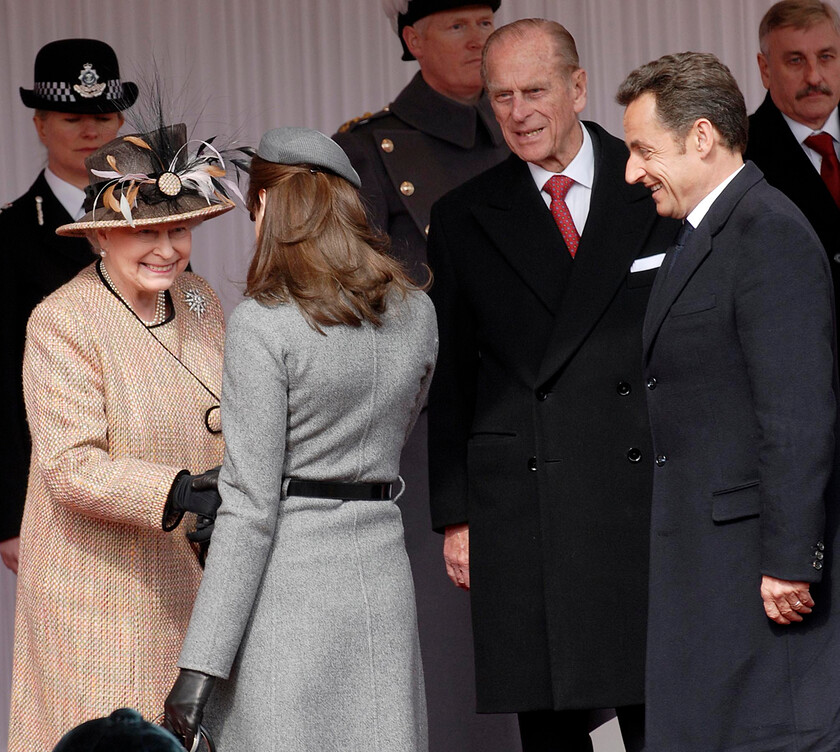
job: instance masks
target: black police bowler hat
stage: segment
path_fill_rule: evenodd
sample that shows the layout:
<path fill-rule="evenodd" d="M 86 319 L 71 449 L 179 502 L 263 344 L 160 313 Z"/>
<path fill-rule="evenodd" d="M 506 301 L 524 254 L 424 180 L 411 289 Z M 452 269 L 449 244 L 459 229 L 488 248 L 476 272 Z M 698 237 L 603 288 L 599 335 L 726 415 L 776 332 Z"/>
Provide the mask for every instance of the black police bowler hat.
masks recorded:
<path fill-rule="evenodd" d="M 131 106 L 137 98 L 138 88 L 133 82 L 121 82 L 117 57 L 112 48 L 102 41 L 91 39 L 64 39 L 48 43 L 37 54 L 34 67 L 34 87 L 30 90 L 20 87 L 21 99 L 27 107 L 44 110 L 80 114 L 95 114 L 121 111 Z"/>
<path fill-rule="evenodd" d="M 403 47 L 403 53 L 402 60 L 409 61 L 415 59 L 405 43 L 402 33 L 405 26 L 411 26 L 424 17 L 440 12 L 468 6 L 487 6 L 495 13 L 500 6 L 502 0 L 409 0 L 407 8 L 404 12 L 399 13 L 397 19 L 397 32 Z"/>

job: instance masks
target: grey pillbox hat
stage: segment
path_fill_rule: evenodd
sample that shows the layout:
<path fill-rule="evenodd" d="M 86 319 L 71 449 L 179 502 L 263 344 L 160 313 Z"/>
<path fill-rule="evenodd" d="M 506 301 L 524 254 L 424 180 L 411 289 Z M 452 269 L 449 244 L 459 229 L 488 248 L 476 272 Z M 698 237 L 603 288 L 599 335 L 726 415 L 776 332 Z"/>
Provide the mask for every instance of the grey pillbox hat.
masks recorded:
<path fill-rule="evenodd" d="M 338 144 L 319 131 L 300 127 L 283 127 L 268 131 L 262 136 L 257 152 L 258 156 L 267 161 L 279 164 L 294 165 L 304 164 L 322 168 L 343 178 L 357 188 L 361 188 L 361 181 L 358 174 L 352 166 L 346 154 Z"/>

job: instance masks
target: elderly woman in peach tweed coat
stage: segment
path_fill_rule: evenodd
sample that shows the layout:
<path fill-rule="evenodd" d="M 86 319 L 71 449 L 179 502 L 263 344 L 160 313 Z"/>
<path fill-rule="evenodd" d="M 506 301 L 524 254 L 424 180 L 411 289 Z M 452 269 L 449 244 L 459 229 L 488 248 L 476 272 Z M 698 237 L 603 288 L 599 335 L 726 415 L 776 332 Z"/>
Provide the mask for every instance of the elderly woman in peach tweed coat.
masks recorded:
<path fill-rule="evenodd" d="M 59 235 L 87 235 L 103 257 L 39 304 L 28 322 L 23 378 L 25 399 L 32 441 L 32 461 L 22 528 L 16 620 L 9 752 L 49 752 L 70 727 L 128 705 L 153 719 L 177 673 L 175 665 L 201 575 L 193 540 L 207 536 L 208 523 L 189 537 L 179 522 L 186 511 L 211 521 L 220 502 L 213 477 L 224 453 L 218 414 L 225 320 L 217 298 L 205 280 L 184 270 L 191 254 L 191 229 L 203 220 L 221 214 L 234 206 L 224 191 L 224 157 L 211 148 L 189 157 L 185 129 L 183 125 L 116 139 L 87 157 L 89 212 L 77 222 L 58 228 Z"/>

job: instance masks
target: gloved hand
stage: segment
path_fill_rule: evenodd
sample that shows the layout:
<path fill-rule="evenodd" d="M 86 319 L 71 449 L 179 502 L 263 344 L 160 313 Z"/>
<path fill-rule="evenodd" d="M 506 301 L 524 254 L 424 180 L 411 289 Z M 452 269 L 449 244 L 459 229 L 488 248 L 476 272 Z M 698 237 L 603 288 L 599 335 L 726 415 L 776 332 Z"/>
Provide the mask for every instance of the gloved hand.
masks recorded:
<path fill-rule="evenodd" d="M 179 675 L 165 701 L 164 708 L 165 714 L 163 726 L 182 739 L 186 749 L 191 749 L 203 718 L 204 707 L 209 699 L 216 677 L 198 671 L 187 669 L 180 669 Z"/>
<path fill-rule="evenodd" d="M 219 467 L 215 467 L 199 475 L 190 475 L 187 471 L 183 471 L 177 475 L 171 487 L 163 516 L 162 526 L 165 531 L 170 531 L 176 528 L 180 522 L 185 511 L 193 512 L 202 517 L 214 520 L 218 508 L 221 503 L 221 498 L 218 492 L 218 483 Z"/>

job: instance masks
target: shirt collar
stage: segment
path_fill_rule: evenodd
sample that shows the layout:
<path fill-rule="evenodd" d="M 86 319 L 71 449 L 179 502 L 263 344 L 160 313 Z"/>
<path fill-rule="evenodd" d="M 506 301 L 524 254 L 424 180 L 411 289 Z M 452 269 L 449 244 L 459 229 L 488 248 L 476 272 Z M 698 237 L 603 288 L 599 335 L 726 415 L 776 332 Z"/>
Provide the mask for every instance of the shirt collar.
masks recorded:
<path fill-rule="evenodd" d="M 67 212 L 74 220 L 78 219 L 81 215 L 85 197 L 84 191 L 58 177 L 47 167 L 44 171 L 45 180 L 58 201 L 60 202 Z"/>
<path fill-rule="evenodd" d="M 708 212 L 714 202 L 727 186 L 745 166 L 743 163 L 738 169 L 731 174 L 725 179 L 699 202 L 697 206 L 687 215 L 686 220 L 693 228 L 697 228 L 699 224 Z"/>
<path fill-rule="evenodd" d="M 529 162 L 527 164 L 538 190 L 542 190 L 548 179 L 557 174 L 564 175 L 570 178 L 579 184 L 591 190 L 594 182 L 594 170 L 595 162 L 594 149 L 591 137 L 584 125 L 580 124 L 583 136 L 583 142 L 577 154 L 561 173 L 555 173 L 548 171 L 537 165 Z"/>
<path fill-rule="evenodd" d="M 784 113 L 781 113 L 792 132 L 798 143 L 802 145 L 809 136 L 823 132 L 830 134 L 836 143 L 840 142 L 840 110 L 835 108 L 821 128 L 816 130 L 804 124 L 797 122 Z"/>

